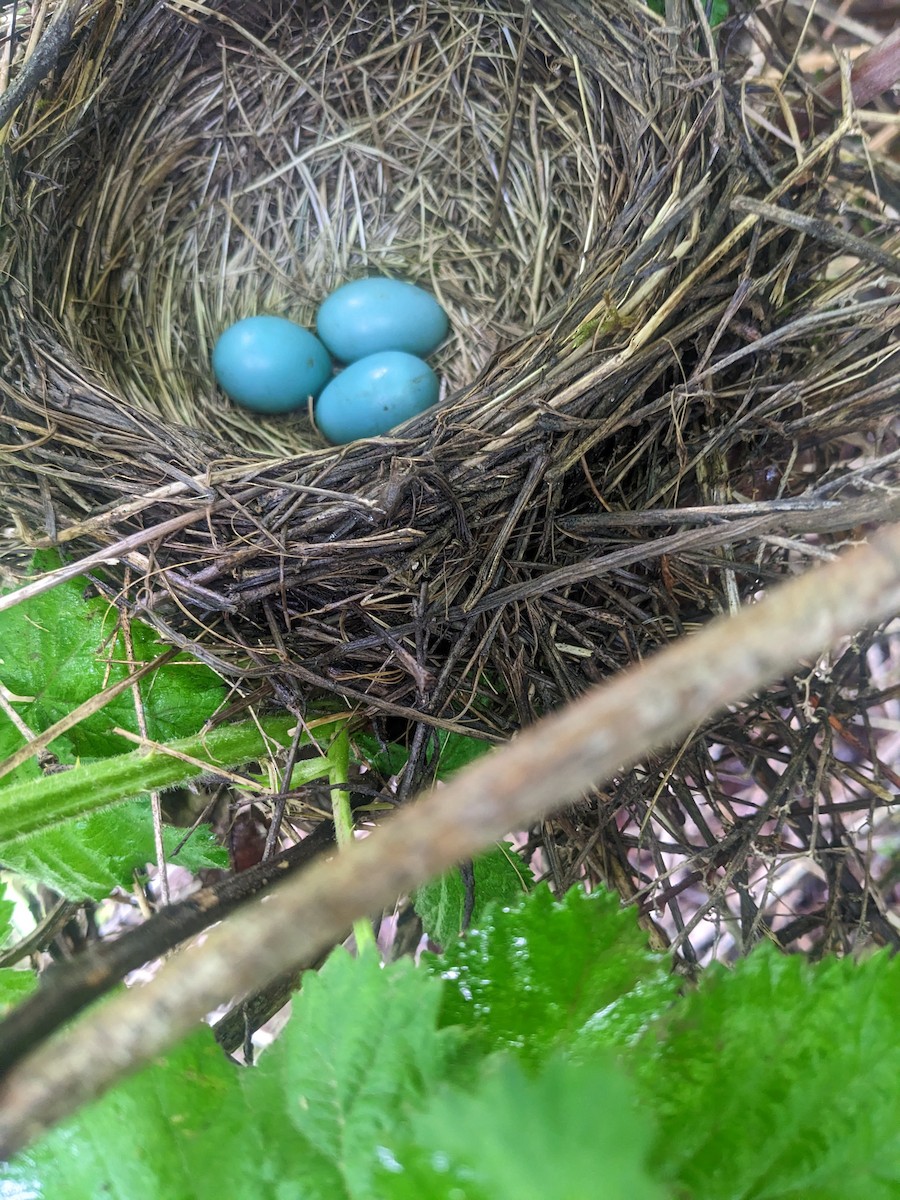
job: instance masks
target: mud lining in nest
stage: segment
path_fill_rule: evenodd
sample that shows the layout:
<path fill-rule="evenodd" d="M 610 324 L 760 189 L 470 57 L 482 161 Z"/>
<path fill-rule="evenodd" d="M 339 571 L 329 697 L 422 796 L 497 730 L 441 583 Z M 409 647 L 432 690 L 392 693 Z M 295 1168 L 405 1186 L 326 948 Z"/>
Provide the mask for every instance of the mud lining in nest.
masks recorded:
<path fill-rule="evenodd" d="M 408 792 L 423 775 L 435 724 L 497 739 L 800 566 L 854 529 L 898 512 L 896 445 L 890 428 L 900 377 L 893 354 L 898 240 L 876 196 L 849 114 L 825 137 L 789 148 L 748 117 L 740 85 L 719 70 L 701 30 L 673 31 L 638 5 L 572 0 L 395 3 L 96 3 L 86 5 L 55 74 L 15 115 L 0 176 L 5 230 L 0 336 L 4 475 L 21 539 L 79 556 L 101 549 L 117 560 L 99 586 L 254 694 L 299 708 L 324 693 L 377 715 L 412 722 Z M 690 948 L 679 895 L 700 888 L 690 921 L 723 916 L 737 896 L 741 936 L 752 941 L 773 919 L 768 881 L 793 857 L 827 846 L 829 901 L 800 932 L 854 929 L 876 910 L 847 825 L 887 797 L 874 738 L 867 738 L 864 772 L 836 760 L 825 713 L 847 729 L 881 698 L 866 682 L 871 664 L 895 652 L 874 634 L 799 691 L 792 681 L 722 718 L 687 745 L 653 760 L 545 831 L 549 868 L 563 884 L 581 872 L 670 907 L 673 935 Z M 212 340 L 229 321 L 262 309 L 309 321 L 320 298 L 337 283 L 374 270 L 422 282 L 445 302 L 454 328 L 440 365 L 447 394 L 439 407 L 385 438 L 327 450 L 305 420 L 249 419 L 214 393 L 206 366 Z M 752 101 L 772 127 L 781 111 L 760 84 Z"/>

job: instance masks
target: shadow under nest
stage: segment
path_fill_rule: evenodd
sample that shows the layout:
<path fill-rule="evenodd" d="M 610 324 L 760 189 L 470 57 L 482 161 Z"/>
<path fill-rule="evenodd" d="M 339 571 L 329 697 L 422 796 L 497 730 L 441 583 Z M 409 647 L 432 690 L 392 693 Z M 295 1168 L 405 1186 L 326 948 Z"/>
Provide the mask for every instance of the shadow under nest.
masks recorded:
<path fill-rule="evenodd" d="M 748 92 L 714 61 L 708 29 L 672 29 L 639 5 L 595 0 L 257 3 L 95 3 L 87 4 L 54 72 L 14 115 L 0 172 L 4 232 L 0 333 L 4 500 L 26 545 L 58 545 L 67 557 L 110 550 L 98 587 L 238 684 L 245 695 L 302 710 L 325 695 L 401 732 L 412 750 L 402 795 L 426 780 L 436 727 L 499 739 L 775 582 L 897 508 L 896 396 L 897 242 L 849 116 L 807 143 L 776 137 L 780 108 L 759 80 Z M 871 671 L 896 669 L 897 648 L 877 630 L 798 683 L 792 678 L 741 705 L 533 834 L 559 887 L 585 874 L 641 901 L 689 959 L 726 933 L 739 951 L 761 936 L 849 944 L 862 935 L 897 944 L 861 826 L 882 823 L 892 790 L 867 713 L 891 697 Z M 453 331 L 439 363 L 447 394 L 438 407 L 384 438 L 326 449 L 306 419 L 249 419 L 216 394 L 207 368 L 212 341 L 227 324 L 254 311 L 277 311 L 309 325 L 318 302 L 335 284 L 371 271 L 422 282 L 446 305 Z M 803 860 L 804 905 L 781 900 L 796 861 Z"/>

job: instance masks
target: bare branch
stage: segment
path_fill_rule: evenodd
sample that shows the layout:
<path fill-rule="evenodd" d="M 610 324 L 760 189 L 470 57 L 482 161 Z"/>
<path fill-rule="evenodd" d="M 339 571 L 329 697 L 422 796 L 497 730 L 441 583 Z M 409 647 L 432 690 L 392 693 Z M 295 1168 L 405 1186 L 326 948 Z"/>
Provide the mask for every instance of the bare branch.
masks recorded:
<path fill-rule="evenodd" d="M 11 119 L 17 109 L 37 88 L 56 65 L 62 52 L 71 41 L 82 0 L 75 0 L 57 11 L 54 19 L 28 59 L 22 66 L 16 79 L 0 97 L 0 130 Z"/>

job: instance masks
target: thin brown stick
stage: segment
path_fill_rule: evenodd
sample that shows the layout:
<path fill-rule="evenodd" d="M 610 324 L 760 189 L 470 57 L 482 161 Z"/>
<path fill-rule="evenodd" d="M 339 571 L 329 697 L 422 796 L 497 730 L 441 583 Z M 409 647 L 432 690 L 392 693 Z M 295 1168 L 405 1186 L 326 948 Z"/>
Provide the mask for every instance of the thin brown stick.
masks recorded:
<path fill-rule="evenodd" d="M 142 665 L 123 679 L 84 701 L 0 763 L 0 777 L 7 775 L 44 749 L 54 740 L 89 716 L 98 711 L 129 688 L 135 686 L 146 676 L 172 660 L 179 651 L 170 648 L 156 658 Z"/>
<path fill-rule="evenodd" d="M 896 28 L 876 45 L 861 54 L 854 60 L 851 70 L 851 82 L 853 101 L 858 109 L 897 85 L 900 75 L 900 28 Z M 836 72 L 821 85 L 819 92 L 824 101 L 839 106 L 841 97 L 841 72 Z"/>
<path fill-rule="evenodd" d="M 793 212 L 783 207 L 769 204 L 744 196 L 736 196 L 732 202 L 732 209 L 739 213 L 752 213 L 768 221 L 795 229 L 846 253 L 874 263 L 891 273 L 900 273 L 900 259 L 895 255 L 868 242 L 864 239 L 818 219 Z"/>
<path fill-rule="evenodd" d="M 57 11 L 54 19 L 28 59 L 22 66 L 14 82 L 0 97 L 0 131 L 6 125 L 17 109 L 37 88 L 56 65 L 62 52 L 71 40 L 83 0 L 74 0 Z"/>
<path fill-rule="evenodd" d="M 371 835 L 327 863 L 314 866 L 212 931 L 201 949 L 174 958 L 147 987 L 121 995 L 87 1017 L 71 1033 L 44 1046 L 8 1076 L 0 1093 L 0 1156 L 6 1158 L 124 1075 L 169 1047 L 223 998 L 251 992 L 325 948 L 354 920 L 378 911 L 427 879 L 476 854 L 514 828 L 520 828 L 578 798 L 586 790 L 659 747 L 673 743 L 728 704 L 737 701 L 867 623 L 880 621 L 900 609 L 900 525 L 894 525 L 834 562 L 773 591 L 764 601 L 723 619 L 594 690 L 465 771 L 449 786 L 399 813 Z"/>
<path fill-rule="evenodd" d="M 129 562 L 131 553 L 139 547 L 163 538 L 207 518 L 210 510 L 183 513 L 169 520 L 120 539 L 110 546 L 41 575 L 15 590 L 0 597 L 0 612 L 10 609 L 50 590 L 59 584 L 82 575 L 96 568 L 102 568 L 114 562 Z"/>

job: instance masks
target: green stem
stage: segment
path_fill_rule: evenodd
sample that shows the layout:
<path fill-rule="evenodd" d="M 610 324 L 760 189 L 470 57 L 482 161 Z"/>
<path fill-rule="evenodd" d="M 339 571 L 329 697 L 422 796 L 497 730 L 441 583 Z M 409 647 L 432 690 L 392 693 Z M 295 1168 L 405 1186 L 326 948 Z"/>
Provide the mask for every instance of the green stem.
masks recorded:
<path fill-rule="evenodd" d="M 267 754 L 269 739 L 287 746 L 297 719 L 288 715 L 226 725 L 167 743 L 164 750 L 140 750 L 81 765 L 59 773 L 0 788 L 0 844 L 24 837 L 67 819 L 79 817 L 144 793 L 176 786 L 201 775 L 235 767 Z M 314 779 L 329 774 L 329 758 L 302 764 Z M 197 759 L 200 763 L 189 763 L 175 753 Z"/>
<path fill-rule="evenodd" d="M 331 787 L 331 799 L 336 841 L 340 850 L 353 842 L 353 821 L 349 790 L 346 786 L 349 778 L 350 746 L 349 736 L 345 728 L 337 732 L 330 745 L 328 755 L 330 761 L 329 780 Z M 353 929 L 358 953 L 362 954 L 368 948 L 375 948 L 375 938 L 371 924 L 368 920 L 361 919 L 354 922 Z"/>

